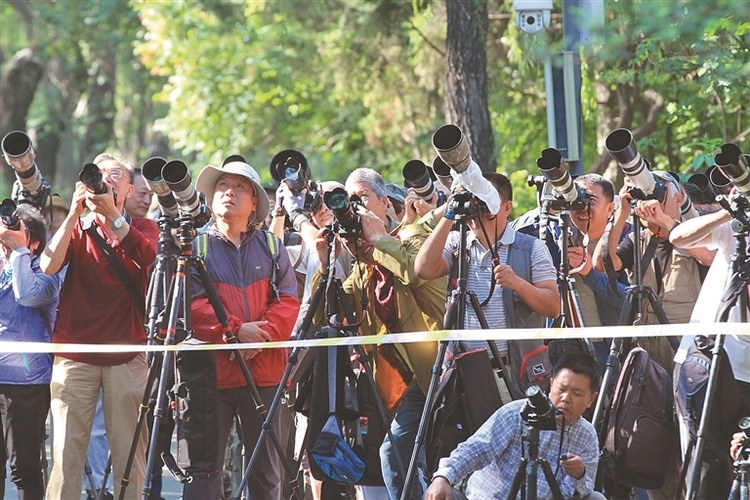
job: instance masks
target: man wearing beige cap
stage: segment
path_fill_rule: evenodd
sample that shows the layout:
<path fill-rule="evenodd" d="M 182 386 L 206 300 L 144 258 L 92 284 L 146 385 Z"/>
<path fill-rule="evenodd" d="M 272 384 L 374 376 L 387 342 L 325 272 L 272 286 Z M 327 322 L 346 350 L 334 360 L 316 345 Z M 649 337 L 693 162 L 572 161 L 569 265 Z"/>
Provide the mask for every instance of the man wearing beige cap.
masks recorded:
<path fill-rule="evenodd" d="M 196 181 L 196 188 L 205 194 L 207 203 L 213 211 L 214 221 L 207 230 L 202 253 L 212 282 L 226 311 L 232 333 L 241 343 L 289 340 L 299 308 L 296 278 L 283 245 L 276 237 L 255 229 L 254 225 L 264 220 L 269 210 L 269 200 L 254 169 L 242 161 L 230 160 L 220 168 L 209 166 L 202 170 Z M 234 416 L 238 415 L 245 447 L 248 453 L 255 448 L 263 422 L 255 407 L 238 362 L 229 351 L 218 351 L 217 357 L 218 399 L 217 415 L 218 449 L 212 472 L 194 474 L 191 482 L 185 484 L 183 498 L 207 500 L 221 498 L 221 473 L 227 440 Z M 245 350 L 242 354 L 265 405 L 269 407 L 286 367 L 287 353 L 285 349 Z M 276 500 L 281 498 L 279 461 L 270 439 L 265 439 L 248 481 L 251 499 Z M 214 343 L 228 343 L 227 339 L 198 277 L 193 268 L 192 291 L 192 320 L 196 337 Z M 270 424 L 277 437 L 281 428 L 278 413 Z M 278 245 L 278 258 L 269 245 Z"/>

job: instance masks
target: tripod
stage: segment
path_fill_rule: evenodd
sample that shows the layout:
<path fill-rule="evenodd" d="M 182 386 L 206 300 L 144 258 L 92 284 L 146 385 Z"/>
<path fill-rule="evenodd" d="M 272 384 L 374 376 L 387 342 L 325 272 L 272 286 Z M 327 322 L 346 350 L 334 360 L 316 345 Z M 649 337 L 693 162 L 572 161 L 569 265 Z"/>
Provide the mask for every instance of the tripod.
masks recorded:
<path fill-rule="evenodd" d="M 747 322 L 747 312 L 748 302 L 747 287 L 750 282 L 750 261 L 747 254 L 747 236 L 750 231 L 750 219 L 747 215 L 750 211 L 750 204 L 746 198 L 739 196 L 731 205 L 726 198 L 720 196 L 716 198 L 722 206 L 732 214 L 733 218 L 731 225 L 735 238 L 735 251 L 732 257 L 731 266 L 732 275 L 728 281 L 722 299 L 722 304 L 716 318 L 720 322 L 727 322 L 732 308 L 736 304 L 739 308 L 739 322 Z M 724 343 L 724 335 L 718 334 L 716 338 L 714 347 L 712 351 L 712 359 L 706 391 L 705 399 L 696 439 L 693 459 L 691 464 L 685 500 L 693 500 L 700 476 L 702 454 L 705 442 L 705 435 L 708 425 L 721 362 L 721 353 Z M 740 477 L 747 479 L 747 468 L 740 467 Z M 744 492 L 744 498 L 748 497 L 747 481 L 739 491 Z M 734 483 L 731 492 L 735 493 Z M 682 467 L 687 467 L 687 460 Z M 737 492 L 738 499 L 741 493 Z"/>
<path fill-rule="evenodd" d="M 171 266 L 173 258 L 170 251 L 173 241 L 171 237 L 171 229 L 175 227 L 175 221 L 163 212 L 158 221 L 158 225 L 160 229 L 159 248 L 154 267 L 149 283 L 146 301 L 148 314 L 147 333 L 148 345 L 164 344 L 164 331 L 158 331 L 158 319 L 168 299 L 172 294 L 171 286 L 172 280 Z M 123 500 L 129 483 L 130 475 L 143 426 L 147 419 L 156 375 L 162 371 L 163 352 L 149 352 L 147 359 L 149 371 L 136 425 L 136 429 L 121 483 L 119 500 Z M 150 476 L 152 469 L 147 469 L 146 474 Z M 152 439 L 156 440 L 157 436 L 153 434 Z"/>
<path fill-rule="evenodd" d="M 191 214 L 181 214 L 179 236 L 181 248 L 181 253 L 177 260 L 177 266 L 172 286 L 172 293 L 167 308 L 169 312 L 164 345 L 174 345 L 179 315 L 182 308 L 185 330 L 191 332 L 190 277 L 191 265 L 194 265 L 209 302 L 221 326 L 227 341 L 235 344 L 239 342 L 231 330 L 226 312 L 216 291 L 203 261 L 200 257 L 193 254 L 192 243 L 194 238 L 193 219 Z M 169 350 L 164 356 L 159 383 L 151 436 L 158 436 L 161 421 L 164 417 L 166 409 L 167 385 L 169 370 L 173 363 L 174 351 Z M 248 368 L 240 351 L 236 349 L 232 351 L 239 365 L 251 396 L 260 415 L 265 419 L 265 410 L 259 393 Z M 151 439 L 147 461 L 147 471 L 152 471 L 157 450 L 157 440 Z M 151 491 L 150 478 L 147 474 L 142 491 L 143 500 L 147 500 Z M 281 457 L 281 446 L 274 432 L 270 432 L 273 444 Z M 301 498 L 299 488 L 293 484 L 293 492 L 296 498 Z M 292 476 L 293 472 L 285 459 L 282 464 Z M 190 478 L 179 478 L 185 482 Z"/>
<path fill-rule="evenodd" d="M 444 329 L 463 329 L 466 311 L 466 299 L 468 297 L 483 330 L 489 328 L 476 294 L 467 290 L 468 274 L 467 241 L 468 227 L 468 221 L 473 217 L 465 210 L 456 211 L 455 219 L 459 226 L 459 250 L 457 262 L 458 270 L 457 288 L 452 292 L 444 320 Z M 431 371 L 431 376 L 426 397 L 426 402 L 420 420 L 400 500 L 407 500 L 416 471 L 419 452 L 424 444 L 430 410 L 433 404 L 440 374 L 449 342 L 441 341 L 435 363 Z M 511 382 L 505 365 L 494 341 L 488 340 L 489 349 L 500 368 L 502 377 L 510 392 Z M 454 193 L 454 198 L 461 206 L 466 207 L 471 200 L 471 195 L 467 192 Z M 490 246 L 494 248 L 496 242 L 492 242 Z"/>
<path fill-rule="evenodd" d="M 537 500 L 537 484 L 538 468 L 541 466 L 543 473 L 555 500 L 563 500 L 563 495 L 552 471 L 550 463 L 544 458 L 540 458 L 538 454 L 539 450 L 539 426 L 526 422 L 526 431 L 523 436 L 523 440 L 528 444 L 528 456 L 521 459 L 518 469 L 514 477 L 509 495 L 507 500 L 515 500 L 521 486 L 525 486 L 525 500 Z"/>
<path fill-rule="evenodd" d="M 335 248 L 334 241 L 336 224 L 326 229 L 325 235 L 328 242 L 329 262 L 327 270 L 319 282 L 312 296 L 307 313 L 298 329 L 295 340 L 303 340 L 310 329 L 314 316 L 327 292 L 333 287 L 330 300 L 341 306 L 347 325 L 355 325 L 355 316 L 351 310 L 340 280 L 335 275 Z M 371 390 L 375 398 L 377 408 L 383 422 L 388 422 L 387 412 L 378 391 L 366 351 L 362 344 L 353 347 L 358 354 Z M 295 347 L 288 357 L 287 365 L 276 393 L 270 406 L 268 414 L 272 416 L 278 407 L 285 386 L 297 362 L 301 347 Z M 264 421 L 259 437 L 252 454 L 246 466 L 235 500 L 239 500 L 239 493 L 245 488 L 250 472 L 258 457 L 263 440 L 270 429 L 270 417 Z M 386 425 L 386 430 L 392 442 L 394 441 L 391 433 L 390 426 Z M 399 468 L 403 471 L 403 465 L 400 460 L 398 453 L 396 453 Z M 341 325 L 336 325 L 339 329 L 341 329 Z"/>
<path fill-rule="evenodd" d="M 750 500 L 750 461 L 746 458 L 735 461 L 733 466 L 734 470 L 734 476 L 728 500 Z"/>

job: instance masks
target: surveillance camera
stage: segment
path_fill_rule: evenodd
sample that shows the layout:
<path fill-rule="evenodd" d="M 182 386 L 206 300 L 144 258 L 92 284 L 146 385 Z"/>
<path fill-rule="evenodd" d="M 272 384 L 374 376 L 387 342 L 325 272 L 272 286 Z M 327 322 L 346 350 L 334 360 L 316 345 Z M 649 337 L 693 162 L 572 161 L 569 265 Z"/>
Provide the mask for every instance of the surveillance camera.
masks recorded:
<path fill-rule="evenodd" d="M 552 7 L 552 0 L 515 0 L 513 5 L 516 12 L 516 17 L 517 25 L 525 32 L 533 34 L 539 31 L 543 28 L 549 27 Z"/>

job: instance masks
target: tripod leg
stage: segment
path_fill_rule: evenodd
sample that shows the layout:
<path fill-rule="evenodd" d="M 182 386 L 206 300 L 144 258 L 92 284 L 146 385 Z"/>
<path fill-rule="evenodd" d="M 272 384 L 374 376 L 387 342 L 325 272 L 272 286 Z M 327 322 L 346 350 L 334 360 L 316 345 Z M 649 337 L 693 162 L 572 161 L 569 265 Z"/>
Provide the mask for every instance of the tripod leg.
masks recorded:
<path fill-rule="evenodd" d="M 645 290 L 647 297 L 652 308 L 660 323 L 661 324 L 669 324 L 670 322 L 665 312 L 654 291 L 650 288 L 646 286 Z"/>
<path fill-rule="evenodd" d="M 520 461 L 515 475 L 512 482 L 509 495 L 507 500 L 515 500 L 521 487 L 525 487 L 524 480 L 525 478 L 528 459 L 524 457 Z"/>
<path fill-rule="evenodd" d="M 618 325 L 632 325 L 635 319 L 636 309 L 634 287 L 629 287 L 626 291 L 623 300 L 623 304 L 618 321 Z"/>
<path fill-rule="evenodd" d="M 509 394 L 513 395 L 512 384 L 509 372 L 503 361 L 498 349 L 496 342 L 492 340 L 488 340 L 488 346 L 501 371 L 501 376 L 505 384 Z M 486 318 L 481 308 L 481 305 L 476 295 L 473 291 L 468 291 L 467 293 L 469 300 L 482 329 L 489 329 L 489 326 L 486 320 Z"/>
<path fill-rule="evenodd" d="M 554 500 L 563 500 L 563 495 L 554 475 L 552 471 L 550 463 L 545 459 L 539 459 L 539 463 L 541 464 L 544 475 L 552 493 Z"/>

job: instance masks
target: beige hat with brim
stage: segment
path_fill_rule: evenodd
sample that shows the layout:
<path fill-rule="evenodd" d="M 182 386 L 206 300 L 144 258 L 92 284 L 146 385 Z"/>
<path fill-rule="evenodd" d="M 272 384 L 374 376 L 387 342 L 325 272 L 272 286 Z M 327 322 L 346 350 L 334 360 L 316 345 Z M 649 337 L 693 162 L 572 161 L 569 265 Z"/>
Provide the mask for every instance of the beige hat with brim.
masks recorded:
<path fill-rule="evenodd" d="M 221 168 L 208 165 L 200 172 L 196 181 L 196 189 L 204 193 L 207 205 L 211 208 L 216 184 L 219 178 L 225 174 L 233 174 L 243 176 L 253 183 L 258 201 L 255 211 L 250 217 L 248 224 L 255 224 L 264 221 L 269 211 L 269 200 L 267 195 L 260 183 L 260 178 L 257 172 L 249 165 L 240 161 L 234 161 L 226 164 Z"/>

